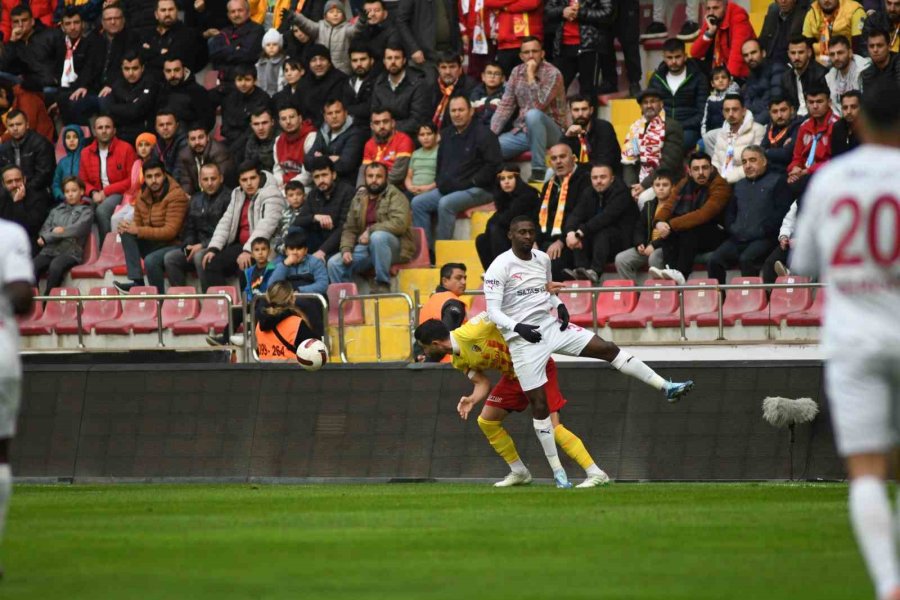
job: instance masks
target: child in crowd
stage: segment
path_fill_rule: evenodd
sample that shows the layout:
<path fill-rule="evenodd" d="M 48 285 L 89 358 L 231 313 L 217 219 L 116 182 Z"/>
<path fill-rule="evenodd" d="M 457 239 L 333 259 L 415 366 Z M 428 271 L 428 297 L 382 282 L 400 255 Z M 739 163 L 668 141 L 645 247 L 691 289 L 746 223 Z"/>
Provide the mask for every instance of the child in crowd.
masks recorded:
<path fill-rule="evenodd" d="M 285 86 L 283 67 L 285 57 L 283 51 L 283 36 L 275 29 L 269 29 L 264 36 L 262 42 L 262 54 L 260 60 L 256 63 L 257 77 L 257 86 L 272 97 Z"/>
<path fill-rule="evenodd" d="M 283 256 L 285 254 L 284 239 L 288 233 L 294 220 L 300 213 L 300 209 L 304 205 L 306 198 L 304 186 L 300 181 L 292 180 L 285 185 L 285 193 L 287 205 L 282 212 L 281 218 L 278 229 L 272 240 L 276 253 Z"/>
<path fill-rule="evenodd" d="M 249 311 L 255 297 L 264 295 L 268 288 L 275 265 L 269 261 L 270 249 L 269 239 L 258 237 L 251 241 L 251 256 L 254 264 L 245 269 L 242 274 L 242 284 L 244 288 L 245 303 Z M 211 335 L 206 338 L 208 345 L 219 346 L 231 343 L 243 345 L 243 334 L 237 334 L 243 323 L 242 318 L 243 314 L 240 306 L 232 306 L 231 315 L 232 328 L 235 333 L 234 337 L 229 339 L 227 330 L 220 335 Z M 258 315 L 261 308 L 261 303 L 257 302 L 256 310 Z"/>
<path fill-rule="evenodd" d="M 65 177 L 78 176 L 79 172 L 81 150 L 85 145 L 84 135 L 80 126 L 76 125 L 67 125 L 63 130 L 63 145 L 66 154 L 59 161 L 55 170 L 52 188 L 54 198 L 59 202 L 63 202 L 65 198 L 62 183 Z"/>
<path fill-rule="evenodd" d="M 140 195 L 143 182 L 143 164 L 152 154 L 157 142 L 157 138 L 154 134 L 145 132 L 137 136 L 135 143 L 137 158 L 132 166 L 131 179 L 131 185 L 124 195 L 122 201 L 116 208 L 111 220 L 112 231 L 118 231 L 119 224 L 123 221 L 133 220 L 135 199 Z"/>
<path fill-rule="evenodd" d="M 482 83 L 475 87 L 470 94 L 470 99 L 475 110 L 475 117 L 485 125 L 489 127 L 493 116 L 505 92 L 505 77 L 502 69 L 498 63 L 490 62 L 485 67 L 481 75 Z"/>
<path fill-rule="evenodd" d="M 436 188 L 437 149 L 439 141 L 439 136 L 436 126 L 431 122 L 426 122 L 419 126 L 417 138 L 421 146 L 412 153 L 405 179 L 405 187 L 409 197 L 427 192 Z"/>
<path fill-rule="evenodd" d="M 348 75 L 353 75 L 349 59 L 349 47 L 351 39 L 362 31 L 367 21 L 367 13 L 362 10 L 356 22 L 351 24 L 348 20 L 349 8 L 343 0 L 329 0 L 325 3 L 324 12 L 324 18 L 317 22 L 310 19 L 298 12 L 285 13 L 283 17 L 289 20 L 290 24 L 297 27 L 310 37 L 312 41 L 325 45 L 330 52 L 334 67 Z"/>
<path fill-rule="evenodd" d="M 723 107 L 726 94 L 741 94 L 740 89 L 725 66 L 720 66 L 712 69 L 711 76 L 711 87 L 710 94 L 705 107 L 701 130 L 706 152 L 711 155 L 713 151 L 711 141 L 715 138 L 714 134 L 706 135 L 722 127 L 724 123 Z"/>
<path fill-rule="evenodd" d="M 48 275 L 44 294 L 49 295 L 52 289 L 61 285 L 66 274 L 72 267 L 81 263 L 84 249 L 93 223 L 93 208 L 89 202 L 85 202 L 85 184 L 76 176 L 68 176 L 63 179 L 62 186 L 65 202 L 53 208 L 48 215 L 40 231 L 37 243 L 41 250 L 33 260 L 36 281 L 45 271 Z"/>
<path fill-rule="evenodd" d="M 276 266 L 269 282 L 287 281 L 291 284 L 296 292 L 326 294 L 328 285 L 328 277 L 325 263 L 315 256 L 308 254 L 307 235 L 301 230 L 293 230 L 284 237 L 285 253 L 284 261 Z"/>

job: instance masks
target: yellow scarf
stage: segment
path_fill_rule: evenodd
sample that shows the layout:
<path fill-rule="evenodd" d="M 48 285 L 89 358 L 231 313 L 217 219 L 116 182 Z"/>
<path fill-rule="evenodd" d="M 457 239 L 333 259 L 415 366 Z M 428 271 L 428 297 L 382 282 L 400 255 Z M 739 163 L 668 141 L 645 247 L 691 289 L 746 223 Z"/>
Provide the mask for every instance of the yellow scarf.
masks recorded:
<path fill-rule="evenodd" d="M 551 235 L 561 235 L 569 184 L 572 172 L 563 179 L 560 189 Z M 550 181 L 547 186 L 543 197 L 539 215 L 539 224 L 541 231 L 545 231 L 548 223 L 549 213 L 549 205 L 554 185 L 554 181 Z"/>

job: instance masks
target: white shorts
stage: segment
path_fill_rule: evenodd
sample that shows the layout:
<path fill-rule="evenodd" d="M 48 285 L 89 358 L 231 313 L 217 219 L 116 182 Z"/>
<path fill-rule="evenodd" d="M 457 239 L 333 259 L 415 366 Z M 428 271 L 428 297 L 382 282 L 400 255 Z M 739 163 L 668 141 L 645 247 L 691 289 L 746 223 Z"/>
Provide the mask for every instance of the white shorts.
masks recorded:
<path fill-rule="evenodd" d="M 841 355 L 826 362 L 826 383 L 837 449 L 841 456 L 869 453 L 888 453 L 900 442 L 898 420 L 900 413 L 900 356 L 884 353 L 866 353 L 849 348 Z"/>
<path fill-rule="evenodd" d="M 20 403 L 21 389 L 21 383 L 20 379 L 6 378 L 0 379 L 0 439 L 5 439 L 14 437 L 16 430 L 16 426 Z"/>
<path fill-rule="evenodd" d="M 588 343 L 595 337 L 594 333 L 570 323 L 565 331 L 560 331 L 560 320 L 549 314 L 538 324 L 542 339 L 539 343 L 530 343 L 518 336 L 509 341 L 510 352 L 514 367 L 523 391 L 539 388 L 547 382 L 546 369 L 547 363 L 553 353 L 557 353 L 572 356 L 579 356 Z"/>

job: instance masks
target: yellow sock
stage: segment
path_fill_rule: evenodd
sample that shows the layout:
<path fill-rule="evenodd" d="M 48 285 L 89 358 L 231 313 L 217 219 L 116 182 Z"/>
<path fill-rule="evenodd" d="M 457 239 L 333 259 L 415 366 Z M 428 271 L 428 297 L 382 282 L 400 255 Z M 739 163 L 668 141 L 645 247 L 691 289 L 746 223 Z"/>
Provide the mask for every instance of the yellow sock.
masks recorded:
<path fill-rule="evenodd" d="M 501 421 L 489 421 L 484 419 L 479 416 L 477 421 L 479 426 L 496 452 L 509 464 L 519 461 L 520 459 L 513 440 L 503 426 Z"/>
<path fill-rule="evenodd" d="M 594 465 L 594 461 L 580 438 L 560 424 L 554 428 L 554 436 L 557 444 L 567 455 L 578 463 L 580 467 L 586 470 L 592 465 Z"/>

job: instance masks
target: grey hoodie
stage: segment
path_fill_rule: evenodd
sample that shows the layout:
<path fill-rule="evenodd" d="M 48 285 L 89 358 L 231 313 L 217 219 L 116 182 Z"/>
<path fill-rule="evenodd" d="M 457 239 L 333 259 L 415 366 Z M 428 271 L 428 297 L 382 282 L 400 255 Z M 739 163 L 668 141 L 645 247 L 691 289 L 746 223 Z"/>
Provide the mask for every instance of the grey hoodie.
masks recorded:
<path fill-rule="evenodd" d="M 260 237 L 270 240 L 277 230 L 283 210 L 286 206 L 284 197 L 276 184 L 276 179 L 272 173 L 267 171 L 262 171 L 261 175 L 263 182 L 255 197 L 250 200 L 251 204 L 249 214 L 250 236 L 242 248 L 250 253 L 252 240 Z M 237 241 L 238 232 L 240 224 L 241 211 L 247 195 L 238 187 L 233 190 L 230 202 L 225 212 L 217 225 L 209 244 L 209 248 L 221 251 L 226 246 Z"/>

